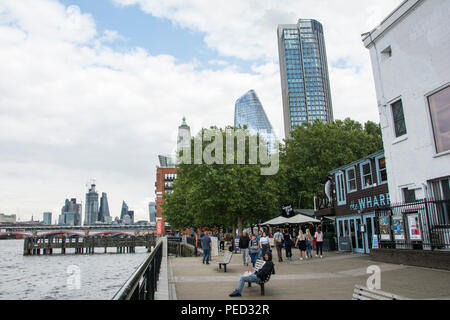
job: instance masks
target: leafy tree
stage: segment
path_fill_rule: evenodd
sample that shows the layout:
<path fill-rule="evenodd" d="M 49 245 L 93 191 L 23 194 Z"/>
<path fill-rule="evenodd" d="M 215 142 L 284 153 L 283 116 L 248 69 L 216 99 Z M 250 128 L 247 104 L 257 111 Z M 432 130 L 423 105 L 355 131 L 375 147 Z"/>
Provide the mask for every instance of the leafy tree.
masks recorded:
<path fill-rule="evenodd" d="M 262 166 L 258 152 L 257 164 L 249 164 L 250 154 L 250 146 L 249 139 L 245 139 L 245 164 L 230 164 L 226 164 L 226 130 L 214 128 L 210 130 L 216 130 L 218 135 L 211 139 L 211 143 L 217 141 L 216 139 L 223 139 L 222 149 L 223 153 L 222 159 L 224 164 L 208 164 L 203 160 L 198 164 L 180 163 L 178 177 L 174 184 L 174 192 L 165 196 L 165 202 L 163 206 L 167 222 L 174 228 L 179 228 L 222 225 L 229 226 L 236 224 L 241 231 L 244 224 L 254 223 L 259 219 L 263 220 L 274 215 L 278 211 L 277 184 L 273 177 L 261 175 L 261 168 L 266 166 Z M 191 146 L 190 163 L 195 163 L 195 138 L 191 138 Z M 236 163 L 238 158 L 238 138 L 234 137 L 234 148 L 232 155 Z M 210 142 L 204 142 L 202 138 L 201 149 L 204 153 Z M 217 148 L 211 154 L 220 158 Z M 207 129 L 203 129 L 197 138 L 202 137 Z M 225 129 L 234 130 L 231 126 Z M 254 138 L 259 142 L 259 137 Z"/>
<path fill-rule="evenodd" d="M 280 171 L 277 177 L 281 183 L 280 188 L 281 192 L 280 199 L 285 202 L 289 202 L 304 208 L 313 208 L 313 199 L 315 195 L 321 188 L 321 184 L 330 171 L 357 160 L 370 154 L 383 149 L 380 126 L 369 120 L 363 127 L 359 122 L 347 118 L 343 121 L 339 120 L 331 123 L 325 123 L 318 121 L 312 123 L 305 123 L 291 132 L 291 137 L 285 140 L 285 145 L 280 156 Z"/>

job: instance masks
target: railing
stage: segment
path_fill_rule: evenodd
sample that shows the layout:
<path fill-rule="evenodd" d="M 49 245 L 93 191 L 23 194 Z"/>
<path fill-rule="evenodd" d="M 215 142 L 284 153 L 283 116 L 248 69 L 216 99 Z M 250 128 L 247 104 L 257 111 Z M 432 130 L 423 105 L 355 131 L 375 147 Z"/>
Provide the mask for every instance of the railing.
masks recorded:
<path fill-rule="evenodd" d="M 154 300 L 157 289 L 157 283 L 159 276 L 161 265 L 163 249 L 163 243 L 161 240 L 156 246 L 149 256 L 139 267 L 115 295 L 111 300 Z"/>
<path fill-rule="evenodd" d="M 409 203 L 392 204 L 388 207 L 382 208 L 376 210 L 375 229 L 380 241 L 380 248 L 414 249 L 437 250 L 450 250 L 450 200 L 441 200 L 425 199 Z"/>

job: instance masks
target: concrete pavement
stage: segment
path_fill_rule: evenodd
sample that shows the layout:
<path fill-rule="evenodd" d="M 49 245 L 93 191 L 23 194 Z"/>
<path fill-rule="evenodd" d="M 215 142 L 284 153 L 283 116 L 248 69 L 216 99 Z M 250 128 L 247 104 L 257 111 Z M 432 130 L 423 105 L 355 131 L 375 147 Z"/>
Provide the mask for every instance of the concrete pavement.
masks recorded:
<path fill-rule="evenodd" d="M 366 273 L 368 267 L 375 264 L 381 268 L 381 290 L 413 299 L 450 299 L 450 272 L 446 271 L 401 265 L 378 263 L 370 260 L 370 256 L 363 255 L 331 252 L 325 253 L 323 259 L 315 258 L 309 260 L 299 261 L 298 250 L 294 251 L 293 261 L 286 261 L 278 263 L 277 252 L 273 250 L 275 269 L 276 273 L 265 286 L 265 296 L 261 298 L 259 286 L 245 287 L 241 298 L 229 298 L 228 294 L 234 290 L 241 275 L 249 269 L 242 265 L 242 258 L 241 254 L 235 254 L 227 268 L 227 274 L 218 269 L 217 258 L 208 265 L 202 264 L 202 257 L 178 258 L 170 257 L 169 267 L 171 275 L 168 283 L 175 291 L 174 295 L 180 300 L 279 300 L 347 300 L 352 298 L 353 289 L 356 284 L 365 285 L 370 274 Z"/>

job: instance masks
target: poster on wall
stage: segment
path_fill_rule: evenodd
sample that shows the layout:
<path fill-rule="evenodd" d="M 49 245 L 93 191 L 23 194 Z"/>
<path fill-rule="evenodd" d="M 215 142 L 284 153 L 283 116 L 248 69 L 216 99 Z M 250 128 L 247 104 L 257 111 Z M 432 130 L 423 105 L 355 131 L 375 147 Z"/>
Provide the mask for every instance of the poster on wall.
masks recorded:
<path fill-rule="evenodd" d="M 372 238 L 372 249 L 377 249 L 379 248 L 378 237 L 377 235 L 373 235 Z"/>
<path fill-rule="evenodd" d="M 409 215 L 408 216 L 408 222 L 410 239 L 412 240 L 421 241 L 422 239 L 422 237 L 420 227 L 419 215 L 417 214 L 411 214 Z"/>
<path fill-rule="evenodd" d="M 162 235 L 162 220 L 158 220 L 156 223 L 157 235 Z"/>
<path fill-rule="evenodd" d="M 394 239 L 397 240 L 405 240 L 405 236 L 403 224 L 403 217 L 401 216 L 394 216 L 392 217 L 393 225 L 393 229 Z"/>
<path fill-rule="evenodd" d="M 380 226 L 380 230 L 381 240 L 387 241 L 391 240 L 390 220 L 390 219 L 389 215 L 385 217 L 380 217 L 379 222 Z"/>

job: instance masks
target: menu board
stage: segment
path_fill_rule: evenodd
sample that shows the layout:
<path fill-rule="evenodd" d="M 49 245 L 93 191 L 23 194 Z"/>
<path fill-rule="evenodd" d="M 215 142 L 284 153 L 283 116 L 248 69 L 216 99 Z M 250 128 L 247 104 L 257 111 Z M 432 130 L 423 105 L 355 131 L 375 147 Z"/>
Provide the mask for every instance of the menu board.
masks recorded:
<path fill-rule="evenodd" d="M 408 222 L 410 239 L 412 240 L 421 241 L 422 239 L 419 216 L 418 214 L 409 214 L 408 217 Z"/>
<path fill-rule="evenodd" d="M 390 219 L 389 215 L 385 217 L 380 217 L 379 219 L 380 233 L 382 242 L 383 240 L 387 241 L 391 240 L 390 220 Z"/>
<path fill-rule="evenodd" d="M 403 224 L 403 217 L 401 216 L 393 216 L 392 219 L 394 238 L 396 240 L 405 240 L 405 236 Z"/>

